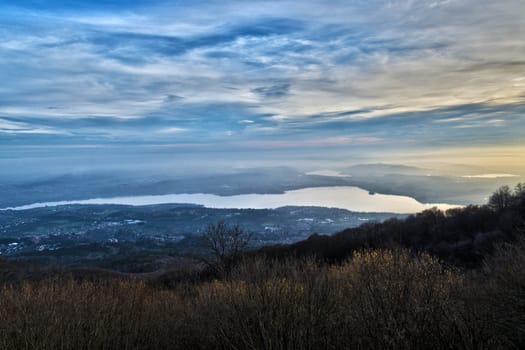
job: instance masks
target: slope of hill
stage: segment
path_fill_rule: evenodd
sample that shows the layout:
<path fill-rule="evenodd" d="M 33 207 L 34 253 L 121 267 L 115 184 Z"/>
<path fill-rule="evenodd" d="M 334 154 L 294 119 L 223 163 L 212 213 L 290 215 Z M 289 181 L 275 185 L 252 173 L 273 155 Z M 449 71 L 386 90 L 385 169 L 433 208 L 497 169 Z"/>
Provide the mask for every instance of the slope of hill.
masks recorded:
<path fill-rule="evenodd" d="M 348 257 L 355 251 L 361 249 L 403 247 L 416 251 L 425 251 L 442 259 L 449 264 L 465 267 L 478 267 L 485 257 L 491 254 L 496 246 L 503 243 L 514 242 L 518 236 L 525 234 L 525 185 L 518 184 L 513 192 L 505 185 L 491 196 L 488 204 L 479 206 L 471 205 L 464 208 L 452 209 L 443 212 L 434 208 L 402 219 L 394 218 L 381 223 L 364 224 L 356 228 L 350 228 L 330 236 L 314 234 L 306 240 L 289 245 L 274 246 L 262 248 L 263 253 L 278 257 L 315 255 L 319 258 L 331 261 L 341 261 Z"/>

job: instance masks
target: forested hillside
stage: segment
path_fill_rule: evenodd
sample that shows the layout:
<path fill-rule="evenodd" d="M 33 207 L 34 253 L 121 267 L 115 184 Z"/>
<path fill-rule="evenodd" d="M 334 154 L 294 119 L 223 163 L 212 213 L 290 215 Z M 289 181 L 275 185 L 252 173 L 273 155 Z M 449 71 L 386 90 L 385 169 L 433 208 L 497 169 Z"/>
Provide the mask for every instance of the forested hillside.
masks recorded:
<path fill-rule="evenodd" d="M 461 208 L 450 209 L 445 212 L 435 209 L 430 209 L 403 219 L 391 219 L 381 223 L 364 224 L 357 228 L 348 229 L 331 236 L 313 234 L 306 240 L 290 245 L 266 247 L 262 249 L 266 254 L 273 256 L 305 256 L 314 255 L 320 259 L 334 262 L 341 261 L 351 256 L 354 251 L 362 249 L 403 247 L 415 252 L 425 252 L 437 257 L 449 265 L 460 267 L 473 268 L 481 266 L 484 258 L 492 253 L 495 247 L 503 243 L 514 243 L 520 235 L 525 235 L 525 184 L 518 184 L 514 189 L 504 186 L 497 190 L 490 198 L 486 205 L 472 205 Z"/>

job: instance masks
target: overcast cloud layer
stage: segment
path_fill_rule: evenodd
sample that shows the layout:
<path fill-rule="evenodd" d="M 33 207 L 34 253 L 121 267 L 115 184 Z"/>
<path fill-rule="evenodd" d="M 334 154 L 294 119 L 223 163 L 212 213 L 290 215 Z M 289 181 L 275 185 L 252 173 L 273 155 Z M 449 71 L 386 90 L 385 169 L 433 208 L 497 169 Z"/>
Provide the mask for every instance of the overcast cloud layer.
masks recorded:
<path fill-rule="evenodd" d="M 345 151 L 358 149 L 362 158 L 366 159 L 366 153 L 383 149 L 404 154 L 418 150 L 472 154 L 477 149 L 505 149 L 513 163 L 520 157 L 525 137 L 525 4 L 523 0 L 445 0 L 263 1 L 147 1 L 142 2 L 112 1 L 30 1 L 1 3 L 0 9 L 0 144 L 2 157 L 17 158 L 16 149 L 38 146 L 67 147 L 144 145 L 184 148 L 185 152 L 212 149 L 254 151 L 283 150 L 292 158 L 295 151 L 300 159 L 309 149 L 328 150 L 344 159 Z"/>

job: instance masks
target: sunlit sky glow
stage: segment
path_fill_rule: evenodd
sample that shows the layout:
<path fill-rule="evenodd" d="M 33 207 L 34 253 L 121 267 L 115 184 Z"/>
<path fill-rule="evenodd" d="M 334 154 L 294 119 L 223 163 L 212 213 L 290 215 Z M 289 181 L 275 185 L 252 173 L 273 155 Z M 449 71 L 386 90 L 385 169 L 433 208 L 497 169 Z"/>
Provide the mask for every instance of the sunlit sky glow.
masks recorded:
<path fill-rule="evenodd" d="M 423 155 L 436 154 L 441 162 L 451 153 L 458 161 L 487 154 L 488 174 L 513 173 L 522 158 L 525 140 L 525 3 L 521 0 L 463 0 L 239 1 L 9 1 L 0 3 L 0 148 L 0 158 L 37 157 L 30 147 L 46 150 L 46 158 L 56 153 L 58 158 L 88 147 L 102 148 L 101 153 L 122 152 L 128 147 L 166 147 L 173 151 L 162 151 L 167 160 L 172 154 L 222 150 L 234 155 L 239 150 L 253 154 L 283 151 L 288 159 L 306 159 L 315 149 L 319 158 L 330 155 L 332 161 L 346 161 L 350 154 L 364 160 L 384 152 L 410 164 L 429 159 Z M 499 149 L 506 153 L 505 160 L 498 156 Z"/>

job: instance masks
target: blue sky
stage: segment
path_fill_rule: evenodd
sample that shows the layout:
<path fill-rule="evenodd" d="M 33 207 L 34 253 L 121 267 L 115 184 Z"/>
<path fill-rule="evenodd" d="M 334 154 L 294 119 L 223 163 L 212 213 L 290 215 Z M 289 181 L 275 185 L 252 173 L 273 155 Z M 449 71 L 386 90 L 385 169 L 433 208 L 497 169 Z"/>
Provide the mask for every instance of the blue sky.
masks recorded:
<path fill-rule="evenodd" d="M 225 163 L 236 157 L 236 153 L 286 162 L 275 154 L 286 154 L 285 161 L 329 158 L 334 162 L 383 158 L 415 163 L 430 154 L 479 162 L 503 169 L 520 161 L 525 144 L 525 3 L 521 0 L 466 0 L 242 1 L 7 1 L 0 3 L 0 159 L 21 160 L 38 157 L 35 148 L 56 160 L 69 153 L 80 163 L 94 161 L 76 150 L 94 146 L 102 154 L 122 154 L 135 147 L 171 147 L 174 155 L 202 152 L 202 162 L 210 159 L 209 152 L 226 151 Z M 481 153 L 489 155 L 485 161 L 472 156 Z M 508 162 L 500 162 L 502 149 Z"/>

